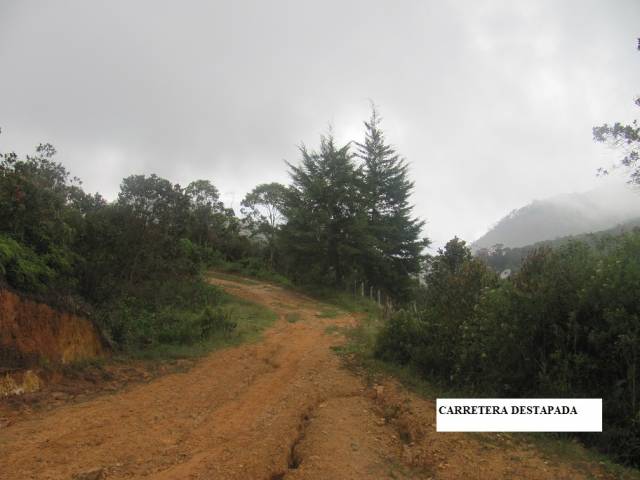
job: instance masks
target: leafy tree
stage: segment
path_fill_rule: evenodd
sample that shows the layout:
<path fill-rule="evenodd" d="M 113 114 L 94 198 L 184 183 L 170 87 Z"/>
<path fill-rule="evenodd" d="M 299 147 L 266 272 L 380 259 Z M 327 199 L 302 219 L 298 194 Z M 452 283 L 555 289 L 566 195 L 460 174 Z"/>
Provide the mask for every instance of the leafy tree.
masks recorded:
<path fill-rule="evenodd" d="M 476 306 L 486 290 L 496 286 L 498 276 L 482 262 L 472 256 L 464 241 L 454 238 L 435 256 L 430 259 L 426 279 L 426 288 L 422 289 L 416 301 L 418 308 L 417 315 L 410 316 L 406 313 L 395 314 L 380 334 L 376 353 L 380 358 L 407 363 L 412 362 L 425 376 L 458 381 L 469 373 L 463 367 L 471 360 L 467 354 L 470 337 L 465 335 L 473 318 Z"/>
<path fill-rule="evenodd" d="M 125 237 L 130 245 L 129 255 L 134 257 L 127 263 L 128 283 L 134 283 L 162 271 L 167 256 L 173 258 L 176 254 L 177 240 L 186 235 L 188 218 L 188 199 L 178 184 L 174 185 L 167 180 L 153 174 L 149 176 L 141 175 L 133 175 L 123 179 L 117 202 L 116 220 L 125 223 L 116 231 L 121 242 Z"/>
<path fill-rule="evenodd" d="M 220 199 L 219 192 L 217 188 L 208 180 L 201 179 L 192 182 L 185 188 L 185 193 L 194 207 L 199 208 L 205 208 L 215 212 L 220 212 L 224 210 L 224 206 Z"/>
<path fill-rule="evenodd" d="M 424 222 L 412 217 L 411 212 L 413 206 L 408 202 L 414 185 L 408 178 L 408 165 L 385 140 L 380 124 L 381 119 L 374 106 L 370 120 L 365 122 L 365 143 L 357 143 L 357 156 L 363 160 L 363 173 L 362 190 L 368 223 L 368 230 L 371 240 L 364 265 L 369 282 L 383 287 L 397 296 L 402 293 L 406 293 L 410 277 L 420 272 L 424 258 L 422 251 L 429 243 L 428 239 L 420 237 Z"/>
<path fill-rule="evenodd" d="M 51 144 L 42 144 L 37 147 L 35 156 L 28 155 L 25 159 L 19 159 L 15 153 L 4 154 L 0 156 L 0 231 L 7 233 L 19 241 L 23 242 L 39 253 L 46 253 L 53 246 L 68 245 L 72 240 L 74 232 L 70 227 L 65 216 L 73 195 L 78 191 L 74 188 L 80 181 L 76 178 L 72 178 L 65 168 L 53 159 L 57 151 Z"/>
<path fill-rule="evenodd" d="M 226 312 L 216 307 L 223 301 L 220 291 L 204 282 L 198 274 L 202 265 L 221 253 L 235 260 L 248 255 L 248 241 L 239 234 L 239 223 L 231 209 L 225 209 L 214 186 L 206 180 L 197 180 L 184 189 L 156 175 L 136 175 L 124 178 L 117 202 L 108 203 L 98 194 L 91 195 L 84 192 L 78 179 L 72 177 L 62 165 L 54 160 L 56 152 L 52 145 L 40 145 L 35 154 L 20 158 L 14 153 L 0 154 L 0 286 L 9 286 L 24 292 L 36 293 L 44 300 L 58 307 L 90 313 L 114 348 L 146 348 L 154 344 L 189 343 L 200 342 L 214 335 L 229 333 L 234 327 Z M 205 227 L 200 237 L 198 227 Z"/>
<path fill-rule="evenodd" d="M 15 286 L 28 289 L 37 285 L 39 291 L 55 288 L 67 294 L 75 288 L 75 272 L 80 266 L 81 260 L 74 250 L 74 245 L 82 228 L 82 219 L 92 202 L 97 202 L 100 196 L 92 197 L 85 194 L 80 187 L 80 181 L 70 175 L 62 165 L 54 160 L 57 151 L 51 144 L 41 144 L 36 149 L 35 155 L 27 155 L 23 160 L 14 153 L 0 154 L 0 233 L 20 243 L 9 248 L 10 242 L 4 245 L 15 253 L 5 257 L 15 259 L 7 273 L 9 280 Z M 44 266 L 45 270 L 38 268 L 40 272 L 48 271 L 46 282 L 24 281 L 19 279 L 34 278 L 31 267 L 37 264 Z"/>
<path fill-rule="evenodd" d="M 178 235 L 185 233 L 189 199 L 178 184 L 173 185 L 168 180 L 158 177 L 155 173 L 149 176 L 141 175 L 133 175 L 123 179 L 118 197 L 118 204 L 129 208 L 134 215 L 143 220 L 145 227 L 156 226 L 167 234 Z"/>
<path fill-rule="evenodd" d="M 261 184 L 257 186 L 250 192 L 245 197 L 242 202 L 241 212 L 245 215 L 248 223 L 253 235 L 261 235 L 266 239 L 269 255 L 269 265 L 273 268 L 276 249 L 276 240 L 280 225 L 284 220 L 283 212 L 285 199 L 287 193 L 286 188 L 281 184 L 275 182 L 267 184 Z"/>
<path fill-rule="evenodd" d="M 189 205 L 191 216 L 191 236 L 199 245 L 206 246 L 212 246 L 217 243 L 219 243 L 219 239 L 223 237 L 223 232 L 227 226 L 227 221 L 228 213 L 225 209 L 223 203 L 220 199 L 218 190 L 209 180 L 196 180 L 188 185 L 184 191 L 189 201 Z"/>
<path fill-rule="evenodd" d="M 435 272 L 439 272 L 444 267 L 448 273 L 456 274 L 460 271 L 464 264 L 472 259 L 472 255 L 470 250 L 465 241 L 460 239 L 457 236 L 448 241 L 444 248 L 438 250 L 439 255 L 432 264 Z"/>
<path fill-rule="evenodd" d="M 46 291 L 47 285 L 54 281 L 57 272 L 47 264 L 44 257 L 38 255 L 27 247 L 13 239 L 4 235 L 0 235 L 0 278 L 4 278 L 8 283 L 14 287 L 25 291 L 36 292 L 42 292 Z"/>

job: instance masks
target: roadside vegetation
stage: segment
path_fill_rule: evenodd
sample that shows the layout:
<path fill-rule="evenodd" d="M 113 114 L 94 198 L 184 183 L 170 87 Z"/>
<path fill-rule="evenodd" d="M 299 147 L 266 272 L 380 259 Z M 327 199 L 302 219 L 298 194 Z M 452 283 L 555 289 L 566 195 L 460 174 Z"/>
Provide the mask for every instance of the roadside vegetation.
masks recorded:
<path fill-rule="evenodd" d="M 466 397 L 470 394 L 468 390 L 426 378 L 411 364 L 402 365 L 381 359 L 376 353 L 377 340 L 386 323 L 381 311 L 363 318 L 356 328 L 332 328 L 326 333 L 331 334 L 338 330 L 347 337 L 346 344 L 334 348 L 338 354 L 343 358 L 347 366 L 363 377 L 370 387 L 383 382 L 385 377 L 392 377 L 397 380 L 406 388 L 426 399 Z M 506 446 L 521 445 L 525 447 L 533 446 L 551 462 L 570 463 L 575 470 L 583 471 L 587 478 L 591 478 L 592 465 L 597 462 L 605 471 L 617 478 L 628 480 L 640 480 L 640 471 L 636 468 L 617 463 L 611 455 L 604 454 L 593 448 L 586 447 L 575 437 L 570 434 L 538 433 L 476 433 L 472 434 L 486 444 L 490 444 L 500 448 L 506 439 Z"/>
<path fill-rule="evenodd" d="M 581 439 L 623 463 L 636 464 L 640 458 L 640 430 L 638 426 L 638 364 L 640 344 L 640 298 L 637 294 L 640 284 L 640 233 L 632 233 L 604 240 L 596 248 L 577 241 L 555 249 L 539 249 L 529 255 L 518 273 L 509 280 L 500 280 L 490 268 L 473 256 L 462 240 L 453 239 L 431 260 L 425 286 L 410 307 L 394 313 L 379 331 L 370 350 L 376 358 L 409 369 L 421 378 L 429 380 L 441 388 L 463 391 L 468 395 L 492 397 L 538 397 L 545 398 L 582 397 L 603 399 L 603 434 L 580 434 Z"/>
<path fill-rule="evenodd" d="M 348 341 L 336 349 L 349 366 L 361 374 L 369 384 L 377 384 L 380 376 L 390 375 L 424 398 L 453 397 L 603 397 L 604 433 L 597 434 L 505 434 L 513 441 L 533 444 L 552 459 L 562 459 L 578 466 L 596 461 L 618 478 L 640 479 L 638 469 L 623 467 L 636 465 L 634 430 L 636 426 L 632 408 L 634 366 L 629 363 L 638 344 L 628 341 L 631 324 L 636 321 L 637 301 L 633 293 L 640 283 L 640 237 L 639 233 L 604 240 L 598 249 L 579 243 L 554 250 L 547 249 L 529 257 L 518 277 L 510 280 L 499 280 L 494 272 L 472 256 L 461 241 L 450 242 L 444 250 L 429 261 L 448 265 L 443 269 L 433 268 L 420 297 L 421 302 L 387 315 L 374 302 L 355 328 L 341 329 Z M 465 304 L 458 317 L 439 315 L 443 308 L 453 312 L 447 301 Z M 438 284 L 452 295 L 447 297 L 435 290 Z M 496 441 L 490 434 L 478 434 L 486 442 Z M 617 280 L 630 282 L 625 294 Z M 619 296 L 602 299 L 611 290 L 619 291 Z M 577 281 L 576 269 L 580 269 L 583 282 Z M 457 252 L 459 264 L 451 258 Z M 623 322 L 625 304 L 629 310 Z"/>
<path fill-rule="evenodd" d="M 95 322 L 108 333 L 114 350 L 124 351 L 129 356 L 152 359 L 179 358 L 199 356 L 217 348 L 257 339 L 261 331 L 276 320 L 276 314 L 265 307 L 233 296 L 199 278 L 178 280 L 157 285 L 148 285 L 153 291 L 136 291 L 99 311 Z"/>

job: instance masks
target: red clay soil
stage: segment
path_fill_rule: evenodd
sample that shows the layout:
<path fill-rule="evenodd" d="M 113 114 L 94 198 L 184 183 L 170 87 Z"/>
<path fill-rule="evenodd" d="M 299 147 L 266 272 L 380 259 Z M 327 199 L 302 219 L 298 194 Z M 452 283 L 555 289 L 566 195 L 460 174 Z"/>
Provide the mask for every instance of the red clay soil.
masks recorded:
<path fill-rule="evenodd" d="M 24 298 L 9 290 L 0 288 L 0 361 L 6 364 L 13 360 L 22 367 L 30 364 L 46 362 L 62 364 L 80 360 L 91 359 L 104 354 L 99 335 L 90 321 L 80 316 L 59 311 L 45 304 Z"/>
<path fill-rule="evenodd" d="M 237 283 L 227 280 L 213 280 L 233 294 L 266 305 L 281 317 L 259 342 L 214 352 L 185 372 L 170 374 L 108 394 L 25 416 L 0 429 L 0 479 L 112 479 L 135 478 L 172 479 L 324 479 L 474 479 L 513 478 L 552 479 L 609 478 L 597 463 L 580 465 L 552 461 L 530 445 L 512 442 L 508 436 L 493 436 L 491 441 L 472 435 L 435 433 L 434 402 L 419 398 L 390 380 L 369 388 L 362 379 L 346 368 L 330 348 L 344 339 L 328 326 L 352 326 L 356 320 L 350 314 L 329 319 L 316 316 L 326 306 L 294 293 L 270 285 Z M 286 313 L 299 313 L 299 320 L 291 324 L 285 319 Z"/>

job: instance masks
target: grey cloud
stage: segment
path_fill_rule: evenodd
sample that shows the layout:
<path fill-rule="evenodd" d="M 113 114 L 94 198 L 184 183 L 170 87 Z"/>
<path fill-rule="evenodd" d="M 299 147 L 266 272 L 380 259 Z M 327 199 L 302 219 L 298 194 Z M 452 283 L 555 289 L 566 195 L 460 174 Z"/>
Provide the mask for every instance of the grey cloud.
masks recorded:
<path fill-rule="evenodd" d="M 361 121 L 367 117 L 370 98 L 381 107 L 388 138 L 410 162 L 416 183 L 416 213 L 428 220 L 426 233 L 439 244 L 456 234 L 471 240 L 505 213 L 533 199 L 595 187 L 595 168 L 611 163 L 616 155 L 591 141 L 590 126 L 606 121 L 633 118 L 640 56 L 634 49 L 640 5 L 637 1 L 545 1 L 537 2 L 486 1 L 448 2 L 435 1 L 221 2 L 96 2 L 1 2 L 0 7 L 0 101 L 0 150 L 14 149 L 25 152 L 40 141 L 51 141 L 59 148 L 61 160 L 92 189 L 114 196 L 123 175 L 151 171 L 183 183 L 202 177 L 212 179 L 228 199 L 238 200 L 258 182 L 287 179 L 283 159 L 296 162 L 299 142 L 313 146 L 331 121 L 340 140 L 348 141 L 361 134 Z"/>

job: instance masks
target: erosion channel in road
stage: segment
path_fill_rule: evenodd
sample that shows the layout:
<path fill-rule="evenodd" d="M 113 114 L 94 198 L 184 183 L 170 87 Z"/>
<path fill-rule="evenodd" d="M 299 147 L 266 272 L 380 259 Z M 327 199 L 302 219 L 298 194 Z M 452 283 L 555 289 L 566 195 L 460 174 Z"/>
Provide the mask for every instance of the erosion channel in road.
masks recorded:
<path fill-rule="evenodd" d="M 278 314 L 279 320 L 256 342 L 217 351 L 198 361 L 194 367 L 183 373 L 174 373 L 81 403 L 65 405 L 53 410 L 38 412 L 0 430 L 0 479 L 5 479 L 142 478 L 165 479 L 324 479 L 440 478 L 609 478 L 597 465 L 551 461 L 530 444 L 495 435 L 494 442 L 471 435 L 435 433 L 433 402 L 413 395 L 389 379 L 373 386 L 347 368 L 331 348 L 345 341 L 337 327 L 353 327 L 358 320 L 354 315 L 342 313 L 330 319 L 320 314 L 328 306 L 282 288 L 258 282 L 212 278 L 212 282 L 237 296 L 266 306 Z"/>

